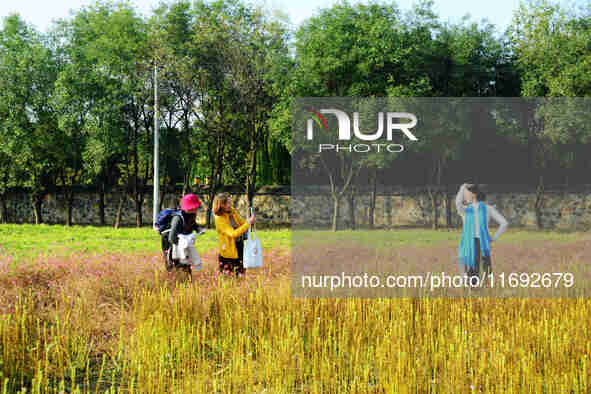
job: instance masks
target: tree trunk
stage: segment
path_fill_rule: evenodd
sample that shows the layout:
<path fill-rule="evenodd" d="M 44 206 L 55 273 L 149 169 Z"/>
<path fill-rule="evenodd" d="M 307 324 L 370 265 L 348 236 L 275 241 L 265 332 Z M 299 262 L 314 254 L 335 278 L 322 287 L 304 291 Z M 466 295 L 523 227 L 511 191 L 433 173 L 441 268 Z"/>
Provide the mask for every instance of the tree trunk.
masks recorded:
<path fill-rule="evenodd" d="M 41 210 L 43 195 L 42 193 L 33 193 L 31 196 L 32 203 L 33 207 L 35 222 L 35 224 L 42 224 L 43 222 L 42 214 Z"/>
<path fill-rule="evenodd" d="M 8 210 L 6 202 L 6 197 L 4 194 L 0 195 L 0 206 L 1 210 L 0 211 L 0 223 L 8 223 L 9 221 L 8 214 Z"/>
<path fill-rule="evenodd" d="M 352 186 L 351 191 L 348 195 L 349 211 L 349 216 L 350 226 L 352 230 L 356 230 L 355 210 L 355 188 L 353 187 Z"/>
<path fill-rule="evenodd" d="M 369 210 L 368 223 L 370 229 L 374 229 L 374 215 L 376 202 L 377 184 L 377 167 L 375 167 L 373 172 L 372 181 L 372 190 L 371 194 Z"/>
<path fill-rule="evenodd" d="M 435 190 L 434 192 L 429 185 L 429 194 L 431 199 L 433 216 L 433 222 L 432 229 L 439 229 L 439 215 L 440 217 L 439 209 L 440 201 L 443 197 L 441 189 L 442 180 L 443 164 L 443 160 L 440 158 L 438 158 L 436 163 L 435 176 Z"/>
<path fill-rule="evenodd" d="M 338 224 L 337 226 L 339 211 L 340 199 L 347 194 L 348 189 L 356 174 L 353 164 L 351 162 L 348 170 L 348 174 L 346 174 L 346 164 L 343 158 L 341 158 L 342 162 L 342 172 L 341 176 L 343 177 L 344 183 L 341 190 L 337 192 L 337 186 L 334 178 L 330 170 L 325 161 L 324 161 L 321 156 L 320 161 L 325 169 L 329 177 L 331 189 L 331 194 L 333 198 L 334 203 L 333 216 L 333 221 L 332 225 L 333 231 L 337 231 Z"/>
<path fill-rule="evenodd" d="M 542 210 L 544 202 L 544 188 L 543 175 L 540 174 L 538 187 L 536 192 L 535 211 L 536 221 L 536 225 L 539 230 L 543 229 L 543 217 Z"/>
<path fill-rule="evenodd" d="M 253 136 L 251 139 L 250 150 L 251 148 L 251 161 L 250 165 L 249 174 L 247 178 L 247 195 L 249 208 L 253 208 L 253 201 L 255 193 L 257 175 L 256 171 L 257 161 L 257 149 L 256 128 Z"/>
<path fill-rule="evenodd" d="M 437 191 L 433 191 L 432 186 L 428 186 L 428 194 L 431 202 L 432 214 L 432 229 L 438 229 L 438 220 L 439 216 L 438 207 Z"/>
<path fill-rule="evenodd" d="M 158 185 L 159 191 L 158 211 L 159 213 L 162 209 L 163 202 L 167 194 L 168 189 L 166 180 L 168 176 L 168 172 L 166 164 L 163 165 L 162 178 L 162 183 L 161 181 L 162 186 Z"/>
<path fill-rule="evenodd" d="M 171 194 L 175 202 L 173 205 L 176 209 L 178 197 L 176 195 L 176 190 L 174 182 L 171 176 L 170 178 L 167 183 L 163 184 L 163 189 L 165 189 L 165 193 L 163 193 L 163 196 L 166 195 Z M 162 197 L 159 202 L 159 211 L 163 210 L 164 198 L 165 197 Z"/>
<path fill-rule="evenodd" d="M 164 203 L 165 198 L 167 195 L 167 193 L 163 191 L 161 195 L 160 194 L 160 199 L 158 203 L 158 212 L 162 211 L 162 207 Z M 163 186 L 163 190 L 166 190 L 165 186 L 164 188 Z"/>
<path fill-rule="evenodd" d="M 386 217 L 388 228 L 392 228 L 392 197 L 389 193 L 387 196 L 384 196 L 385 202 Z"/>
<path fill-rule="evenodd" d="M 216 166 L 212 168 L 210 181 L 209 188 L 209 202 L 207 215 L 206 222 L 208 228 L 213 228 L 215 225 L 214 215 L 213 208 L 213 203 L 217 192 L 221 186 L 221 158 L 219 155 L 216 159 Z"/>
<path fill-rule="evenodd" d="M 185 196 L 183 195 L 187 194 L 188 188 L 189 178 L 190 176 L 188 172 L 185 172 L 183 179 L 183 184 L 182 195 Z M 190 171 L 189 169 L 188 171 Z"/>
<path fill-rule="evenodd" d="M 136 186 L 135 196 L 136 208 L 136 225 L 139 229 L 143 224 L 143 213 L 142 208 L 145 201 L 145 192 L 148 181 L 150 177 L 149 168 L 150 170 L 150 163 L 147 159 L 144 164 L 144 168 L 145 168 L 141 183 L 138 189 Z"/>
<path fill-rule="evenodd" d="M 139 198 L 135 198 L 136 217 L 136 227 L 140 228 L 141 227 L 143 223 L 142 210 L 143 197 Z"/>
<path fill-rule="evenodd" d="M 447 186 L 446 185 L 445 197 L 444 197 L 446 216 L 446 224 L 447 228 L 451 228 L 455 226 L 453 225 L 452 210 L 452 200 L 447 190 Z"/>
<path fill-rule="evenodd" d="M 116 215 L 114 226 L 116 229 L 120 228 L 123 205 L 125 200 L 125 193 L 122 193 L 120 196 L 119 202 Z"/>
<path fill-rule="evenodd" d="M 158 212 L 160 212 L 162 209 L 163 202 L 167 194 L 164 190 L 166 190 L 164 187 L 159 196 L 158 208 Z"/>
<path fill-rule="evenodd" d="M 338 228 L 337 224 L 338 222 L 340 203 L 340 196 L 337 194 L 333 194 L 334 207 L 333 211 L 332 228 L 332 232 L 336 232 Z"/>
<path fill-rule="evenodd" d="M 207 213 L 206 222 L 207 228 L 213 228 L 215 224 L 213 217 L 213 203 L 216 193 L 222 186 L 222 174 L 223 164 L 224 144 L 221 133 L 218 133 L 216 143 L 216 156 L 210 161 L 212 165 L 210 176 L 211 174 L 209 185 L 209 199 L 210 197 Z"/>
<path fill-rule="evenodd" d="M 269 152 L 270 146 L 271 145 L 269 140 L 270 138 L 264 132 L 262 136 L 263 139 L 261 157 L 262 167 L 261 175 L 263 179 L 263 184 L 269 184 L 274 183 L 273 174 L 272 158 Z"/>
<path fill-rule="evenodd" d="M 212 216 L 213 204 L 213 200 L 215 197 L 215 193 L 216 191 L 213 183 L 214 181 L 215 172 L 215 168 L 212 166 L 210 174 L 210 181 L 208 187 L 208 191 L 209 203 L 207 208 L 206 217 L 206 227 L 208 228 L 212 228 L 213 214 Z"/>
<path fill-rule="evenodd" d="M 189 117 L 189 113 L 185 112 L 183 115 L 183 124 L 185 140 L 186 145 L 188 148 L 187 153 L 188 167 L 186 172 L 185 177 L 183 188 L 183 195 L 185 195 L 190 187 L 191 177 L 193 174 L 193 162 L 194 164 L 193 155 L 193 145 L 190 138 L 191 134 L 191 130 Z"/>
<path fill-rule="evenodd" d="M 433 229 L 438 229 L 439 227 L 438 218 L 439 220 L 438 200 L 436 194 L 432 199 L 433 219 Z"/>
<path fill-rule="evenodd" d="M 133 200 L 135 204 L 136 214 L 136 226 L 141 228 L 141 200 L 140 196 L 143 191 L 140 191 L 139 180 L 140 175 L 138 151 L 138 130 L 135 126 L 133 136 L 134 136 L 133 141 L 133 180 L 131 193 L 129 193 L 129 197 Z M 146 172 L 148 169 L 146 167 Z"/>
<path fill-rule="evenodd" d="M 103 180 L 99 192 L 99 217 L 100 225 L 103 226 L 105 225 L 105 185 Z"/>
<path fill-rule="evenodd" d="M 212 228 L 212 219 L 213 211 L 212 213 L 213 207 L 213 200 L 215 197 L 215 192 L 211 189 L 209 193 L 208 192 L 209 203 L 207 207 L 206 216 L 206 227 L 208 228 Z"/>
<path fill-rule="evenodd" d="M 73 198 L 73 193 L 70 191 L 68 194 L 66 201 L 67 203 L 67 212 L 66 225 L 68 226 L 72 226 L 72 218 Z"/>

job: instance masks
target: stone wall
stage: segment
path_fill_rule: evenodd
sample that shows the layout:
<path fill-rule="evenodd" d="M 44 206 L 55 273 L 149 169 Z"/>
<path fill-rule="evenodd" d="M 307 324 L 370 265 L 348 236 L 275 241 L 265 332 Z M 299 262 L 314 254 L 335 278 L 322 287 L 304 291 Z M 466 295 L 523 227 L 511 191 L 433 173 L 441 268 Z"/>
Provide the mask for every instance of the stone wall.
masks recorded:
<path fill-rule="evenodd" d="M 258 222 L 263 226 L 289 226 L 289 195 L 285 187 L 272 189 L 270 192 L 264 191 L 255 197 L 255 204 L 258 214 Z M 76 193 L 72 213 L 72 222 L 76 225 L 96 225 L 100 224 L 99 213 L 99 197 L 98 193 L 90 191 Z M 34 223 L 34 214 L 29 195 L 24 191 L 14 191 L 8 193 L 6 204 L 8 209 L 9 221 L 13 223 Z M 65 224 L 67 216 L 67 205 L 61 193 L 50 193 L 45 196 L 41 210 L 44 223 L 53 224 Z M 117 191 L 105 194 L 105 224 L 112 226 L 115 221 L 121 193 Z M 136 210 L 134 201 L 126 196 L 121 213 L 121 226 L 136 226 Z M 145 199 L 142 205 L 142 221 L 144 225 L 151 225 L 153 214 L 153 196 L 151 192 L 145 194 Z M 234 205 L 244 217 L 248 212 L 248 201 L 246 195 L 229 192 L 233 195 Z M 175 195 L 168 194 L 164 198 L 162 209 L 169 207 L 175 207 L 181 196 L 180 192 Z M 205 223 L 205 209 L 199 211 L 197 222 Z M 197 193 L 206 207 L 208 203 L 207 194 Z"/>
<path fill-rule="evenodd" d="M 298 225 L 325 227 L 331 224 L 333 205 L 332 199 L 326 188 L 320 187 L 313 193 L 300 193 L 290 196 L 288 187 L 272 189 L 268 187 L 255 197 L 255 208 L 258 213 L 258 223 L 261 227 Z M 402 226 L 430 226 L 432 222 L 432 205 L 428 195 L 424 190 L 382 190 L 377 194 L 374 216 L 374 226 L 381 228 L 394 228 Z M 543 227 L 551 229 L 580 230 L 591 230 L 591 187 L 580 187 L 550 190 L 545 193 L 541 213 Z M 487 202 L 497 208 L 508 220 L 511 227 L 536 228 L 535 190 L 513 190 L 506 187 L 500 191 L 487 193 Z M 98 194 L 91 192 L 83 192 L 76 195 L 73 210 L 73 224 L 99 224 Z M 7 202 L 11 222 L 34 222 L 33 212 L 28 195 L 23 191 L 10 193 Z M 43 220 L 47 223 L 66 223 L 66 204 L 60 194 L 48 194 L 42 206 Z M 370 192 L 358 192 L 354 200 L 356 225 L 366 227 L 369 222 Z M 114 192 L 105 196 L 105 213 L 107 226 L 114 224 L 120 193 Z M 136 225 L 134 202 L 126 197 L 122 212 L 122 226 Z M 349 227 L 350 205 L 346 198 L 341 201 L 339 228 Z M 148 193 L 142 208 L 144 225 L 150 225 L 152 221 L 152 194 Z M 235 207 L 246 217 L 248 211 L 247 197 L 242 194 L 234 194 Z M 449 193 L 453 224 L 458 227 L 462 220 L 456 213 L 453 193 Z M 446 225 L 446 208 L 442 203 L 439 207 L 439 224 Z M 162 207 L 174 207 L 177 196 L 167 195 Z M 205 210 L 201 210 L 197 221 L 205 223 Z M 208 203 L 206 196 L 198 193 L 204 202 Z M 491 185 L 488 190 L 496 190 Z"/>
<path fill-rule="evenodd" d="M 422 188 L 380 190 L 377 194 L 374 215 L 374 226 L 381 228 L 394 228 L 404 226 L 431 226 L 433 222 L 433 207 L 428 193 Z M 591 229 L 591 185 L 581 185 L 574 187 L 555 187 L 547 189 L 543 194 L 540 216 L 543 227 L 548 229 L 581 230 Z M 487 203 L 496 207 L 507 219 L 511 227 L 536 228 L 536 201 L 538 197 L 535 188 L 518 185 L 486 185 L 485 190 L 495 190 L 495 192 L 487 192 Z M 318 188 L 316 193 L 305 190 L 294 195 L 292 203 L 291 224 L 317 227 L 330 226 L 333 209 L 333 201 L 328 191 Z M 369 212 L 371 193 L 361 192 L 354 197 L 354 218 L 357 226 L 364 227 L 369 224 Z M 346 228 L 350 226 L 350 203 L 345 197 L 341 202 L 339 227 Z M 457 213 L 455 206 L 455 197 L 456 189 L 447 193 L 451 211 L 452 226 L 457 227 L 461 226 L 461 218 Z M 447 222 L 446 205 L 445 201 L 440 201 L 438 208 L 438 225 L 445 226 Z"/>

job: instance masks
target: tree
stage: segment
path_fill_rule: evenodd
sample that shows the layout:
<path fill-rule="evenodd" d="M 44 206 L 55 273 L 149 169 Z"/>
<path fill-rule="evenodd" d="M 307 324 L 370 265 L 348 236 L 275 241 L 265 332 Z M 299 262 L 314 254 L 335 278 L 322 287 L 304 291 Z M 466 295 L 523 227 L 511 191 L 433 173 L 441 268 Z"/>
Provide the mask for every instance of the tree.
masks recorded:
<path fill-rule="evenodd" d="M 97 123 L 105 129 L 94 134 L 93 139 L 94 154 L 104 154 L 100 172 L 105 172 L 110 167 L 108 161 L 116 154 L 120 156 L 117 166 L 120 175 L 119 183 L 125 190 L 126 195 L 135 203 L 136 217 L 136 226 L 142 226 L 142 210 L 147 182 L 151 179 L 153 116 L 152 105 L 152 67 L 148 60 L 147 31 L 146 24 L 127 3 L 106 4 L 98 3 L 94 6 L 89 7 L 80 12 L 75 20 L 80 26 L 81 42 L 85 42 L 87 56 L 95 65 L 95 69 L 105 80 L 105 93 L 96 108 Z M 121 196 L 115 227 L 118 227 L 121 208 L 125 197 Z"/>
<path fill-rule="evenodd" d="M 277 73 L 270 73 L 276 62 L 287 56 L 286 35 L 285 28 L 278 22 L 267 21 L 263 13 L 259 11 L 249 12 L 244 10 L 237 21 L 232 24 L 233 45 L 229 46 L 225 64 L 229 66 L 228 70 L 233 76 L 232 80 L 244 109 L 244 119 L 245 133 L 248 143 L 248 153 L 246 179 L 246 191 L 250 208 L 252 205 L 257 186 L 258 165 L 259 153 L 263 156 L 261 158 L 268 166 L 269 159 L 267 146 L 269 132 L 268 127 L 268 120 L 276 97 L 272 88 L 272 78 Z"/>
<path fill-rule="evenodd" d="M 272 74 L 269 83 L 272 95 L 275 99 L 267 120 L 269 156 L 271 160 L 272 178 L 275 183 L 282 184 L 291 183 L 291 164 L 293 113 L 294 99 L 296 95 L 296 66 L 295 59 L 289 54 L 293 46 L 288 44 L 280 51 L 273 52 L 270 74 Z M 284 35 L 285 41 L 289 43 L 292 37 L 290 32 Z"/>
<path fill-rule="evenodd" d="M 4 19 L 4 25 L 0 35 L 0 65 L 3 75 L 0 85 L 0 113 L 4 114 L 2 121 L 3 143 L 0 148 L 4 154 L 8 156 L 14 165 L 15 177 L 22 179 L 22 185 L 30 188 L 32 205 L 36 224 L 42 223 L 41 208 L 43 197 L 53 188 L 57 171 L 59 139 L 54 138 L 58 125 L 55 109 L 52 104 L 54 86 L 58 73 L 58 62 L 42 36 L 20 19 L 19 15 L 12 15 Z"/>
<path fill-rule="evenodd" d="M 11 157 L 7 154 L 3 152 L 0 152 L 0 167 L 4 168 L 0 176 L 0 223 L 8 223 L 9 219 L 7 203 L 7 193 L 10 187 L 15 185 L 14 168 L 13 162 Z M 0 137 L 5 134 L 0 130 Z M 0 118 L 0 128 L 3 121 Z"/>
<path fill-rule="evenodd" d="M 10 188 L 18 184 L 18 178 L 15 177 L 15 173 L 14 158 L 8 153 L 0 148 L 0 166 L 3 170 L 0 176 L 0 223 L 5 223 L 9 222 L 7 202 L 7 194 Z M 9 119 L 10 112 L 9 108 L 0 101 L 0 138 L 6 141 L 10 132 L 7 128 L 9 127 Z"/>
<path fill-rule="evenodd" d="M 200 63 L 204 60 L 200 57 L 199 46 L 195 44 L 198 39 L 199 32 L 195 30 L 195 13 L 189 1 L 180 1 L 170 5 L 163 5 L 157 10 L 150 24 L 150 41 L 155 64 L 159 69 L 161 118 L 165 126 L 160 138 L 162 142 L 163 154 L 162 167 L 164 178 L 169 178 L 173 183 L 172 172 L 175 160 L 183 173 L 183 195 L 187 192 L 193 179 L 193 173 L 197 159 L 200 153 L 200 145 L 197 140 L 196 129 L 194 124 L 193 109 L 198 98 L 198 87 L 202 82 L 200 71 Z M 174 151 L 166 148 L 170 145 L 175 147 Z M 163 199 L 164 192 L 160 195 Z"/>
<path fill-rule="evenodd" d="M 550 3 L 545 0 L 533 0 L 522 4 L 515 16 L 509 31 L 513 49 L 516 55 L 517 64 L 522 74 L 522 95 L 527 97 L 540 96 L 588 96 L 591 92 L 591 74 L 588 69 L 591 62 L 591 49 L 589 45 L 591 37 L 591 24 L 588 16 L 579 14 L 572 10 L 563 9 L 560 5 Z"/>
<path fill-rule="evenodd" d="M 299 97 L 362 96 L 385 96 L 388 88 L 401 72 L 406 52 L 403 43 L 398 10 L 394 4 L 376 3 L 351 5 L 345 2 L 320 11 L 318 15 L 307 20 L 296 34 L 296 58 L 295 91 Z M 336 231 L 341 199 L 347 192 L 365 162 L 342 152 L 334 155 L 328 153 L 319 157 L 320 162 L 327 173 L 331 188 L 331 193 L 334 205 L 332 229 Z"/>
<path fill-rule="evenodd" d="M 145 170 L 148 166 L 145 159 L 150 129 L 144 130 L 147 120 L 142 118 L 149 88 L 144 80 L 150 80 L 147 68 L 143 64 L 145 49 L 145 36 L 142 22 L 128 5 L 120 3 L 97 3 L 76 12 L 71 20 L 60 21 L 56 31 L 62 44 L 66 66 L 60 77 L 57 97 L 63 110 L 60 120 L 73 142 L 82 139 L 86 142 L 80 145 L 83 166 L 69 171 L 70 177 L 75 176 L 70 181 L 64 180 L 65 184 L 85 180 L 80 174 L 87 173 L 87 179 L 99 187 L 99 213 L 101 224 L 105 223 L 105 193 L 119 181 L 125 184 L 126 191 L 136 203 L 137 218 L 136 223 L 141 224 L 141 205 L 143 201 L 143 190 L 146 180 Z M 120 214 L 119 208 L 115 225 L 119 226 Z M 121 196 L 120 209 L 126 197 Z M 68 159 L 70 163 L 76 163 L 78 159 Z M 145 147 L 138 155 L 139 147 Z M 145 176 L 138 176 L 142 171 Z"/>
<path fill-rule="evenodd" d="M 526 97 L 537 96 L 570 96 L 589 97 L 591 93 L 591 73 L 588 68 L 591 63 L 591 24 L 589 20 L 591 7 L 578 13 L 543 0 L 533 0 L 521 5 L 508 32 L 518 67 L 520 71 L 522 88 L 521 95 Z M 538 227 L 542 228 L 541 208 L 544 198 L 544 169 L 549 161 L 559 161 L 564 166 L 571 166 L 578 161 L 576 156 L 578 149 L 569 149 L 570 154 L 560 154 L 564 147 L 579 144 L 588 145 L 591 140 L 588 112 L 588 99 L 549 98 L 544 100 L 530 101 L 528 111 L 524 111 L 523 123 L 530 160 L 539 170 L 536 204 L 536 216 Z"/>
<path fill-rule="evenodd" d="M 398 85 L 391 88 L 390 95 L 395 96 L 484 97 L 494 96 L 498 93 L 497 86 L 507 90 L 508 83 L 497 84 L 498 78 L 508 79 L 504 48 L 494 36 L 494 27 L 490 24 L 479 25 L 464 17 L 458 25 L 439 24 L 430 10 L 429 2 L 413 9 L 411 20 L 415 20 L 415 24 L 409 23 L 405 39 L 413 49 L 405 64 L 406 75 L 415 76 L 405 85 Z M 483 150 L 477 147 L 485 145 L 495 129 L 485 126 L 491 122 L 486 112 L 486 104 L 479 100 L 467 101 L 448 100 L 436 100 L 414 101 L 418 112 L 432 114 L 426 116 L 427 124 L 422 121 L 420 142 L 415 146 L 428 162 L 426 177 L 427 190 L 431 203 L 433 228 L 437 228 L 439 220 L 439 207 L 443 201 L 446 211 L 446 220 L 448 228 L 452 225 L 451 200 L 446 173 L 451 162 L 460 158 L 464 153 L 466 144 L 471 143 L 470 149 L 481 154 Z M 471 127 L 466 121 L 467 117 L 474 120 Z"/>
<path fill-rule="evenodd" d="M 81 184 L 87 173 L 84 163 L 84 154 L 88 137 L 89 124 L 93 121 L 90 117 L 92 107 L 100 97 L 101 91 L 101 83 L 94 70 L 93 64 L 89 62 L 84 53 L 84 47 L 80 46 L 75 37 L 67 34 L 73 34 L 73 29 L 68 29 L 65 24 L 61 24 L 59 28 L 52 31 L 52 42 L 61 64 L 55 87 L 54 102 L 59 128 L 56 132 L 56 139 L 59 147 L 58 151 L 59 170 L 57 175 L 63 189 L 67 207 L 66 225 L 72 226 L 72 215 L 75 187 Z"/>

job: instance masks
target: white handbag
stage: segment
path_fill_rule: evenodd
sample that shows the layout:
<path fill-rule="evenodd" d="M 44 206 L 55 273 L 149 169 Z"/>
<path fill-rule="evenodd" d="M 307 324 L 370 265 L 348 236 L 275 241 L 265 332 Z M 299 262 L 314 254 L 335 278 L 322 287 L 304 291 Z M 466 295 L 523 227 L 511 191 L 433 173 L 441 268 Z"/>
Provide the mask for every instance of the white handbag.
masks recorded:
<path fill-rule="evenodd" d="M 199 270 L 203 267 L 199 256 L 194 245 L 195 239 L 195 235 L 196 234 L 192 233 L 187 235 L 183 234 L 178 234 L 178 246 L 173 243 L 172 258 L 174 259 L 178 259 L 181 264 L 192 265 L 193 270 Z"/>
<path fill-rule="evenodd" d="M 256 232 L 253 224 L 252 232 L 249 228 L 248 233 L 248 239 L 244 240 L 243 259 L 243 264 L 244 268 L 253 268 L 262 267 L 263 260 L 262 251 L 260 240 L 256 236 Z M 251 209 L 251 217 L 252 215 L 252 207 Z"/>

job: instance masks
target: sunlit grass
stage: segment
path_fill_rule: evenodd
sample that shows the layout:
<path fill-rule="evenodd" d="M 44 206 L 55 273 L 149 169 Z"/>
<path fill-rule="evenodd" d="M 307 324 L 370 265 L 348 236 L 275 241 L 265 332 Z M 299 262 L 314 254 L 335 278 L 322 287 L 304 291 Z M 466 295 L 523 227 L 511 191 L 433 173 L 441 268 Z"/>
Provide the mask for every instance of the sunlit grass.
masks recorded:
<path fill-rule="evenodd" d="M 302 241 L 306 244 L 323 243 L 345 244 L 353 242 L 378 248 L 388 248 L 406 245 L 428 246 L 435 244 L 457 244 L 461 237 L 461 229 L 441 229 L 436 231 L 421 229 L 365 230 L 343 230 L 335 232 L 324 230 L 302 230 L 296 229 L 291 236 L 294 242 Z M 499 237 L 499 242 L 511 244 L 527 241 L 543 241 L 564 243 L 585 239 L 591 239 L 591 232 L 567 232 L 545 231 L 538 232 L 529 230 L 517 229 L 508 229 Z M 495 227 L 491 227 L 489 231 L 493 236 L 496 231 Z"/>
<path fill-rule="evenodd" d="M 289 263 L 289 231 L 258 232 L 265 251 L 264 268 L 248 271 L 246 278 L 238 280 L 217 275 L 215 237 L 200 246 L 205 269 L 194 273 L 192 284 L 180 273 L 166 273 L 159 256 L 157 238 L 151 229 L 110 229 L 80 228 L 78 232 L 54 225 L 20 232 L 17 226 L 3 226 L 1 239 L 6 253 L 0 256 L 0 391 L 4 393 L 119 393 L 459 393 L 484 392 L 497 393 L 590 392 L 590 299 L 329 299 L 292 299 Z M 401 232 L 362 232 L 357 234 L 376 244 L 386 239 L 417 246 L 457 241 L 459 233 L 410 230 Z M 508 232 L 502 239 L 507 242 L 549 240 L 568 244 L 589 238 L 584 234 Z M 88 250 L 59 242 L 62 236 L 73 233 L 77 243 L 93 245 Z M 18 254 L 18 243 L 34 235 L 39 238 L 30 244 L 31 250 Z M 145 248 L 130 252 L 130 243 L 147 241 Z M 18 255 L 22 264 L 12 264 L 8 256 Z M 345 241 L 350 234 L 343 232 L 334 236 Z M 54 251 L 54 246 L 65 247 L 66 255 Z M 106 240 L 103 246 L 91 234 Z"/>
<path fill-rule="evenodd" d="M 160 237 L 151 227 L 114 229 L 109 227 L 45 225 L 38 225 L 26 224 L 22 225 L 0 224 L 0 254 L 10 255 L 14 261 L 33 258 L 40 255 L 49 256 L 66 256 L 72 253 L 82 252 L 88 255 L 99 255 L 107 253 L 132 253 L 153 252 L 160 249 Z M 284 230 L 260 230 L 256 232 L 264 248 L 285 248 L 290 246 L 290 231 Z M 197 238 L 196 247 L 200 253 L 217 248 L 217 234 L 215 229 L 208 229 L 205 233 Z"/>

